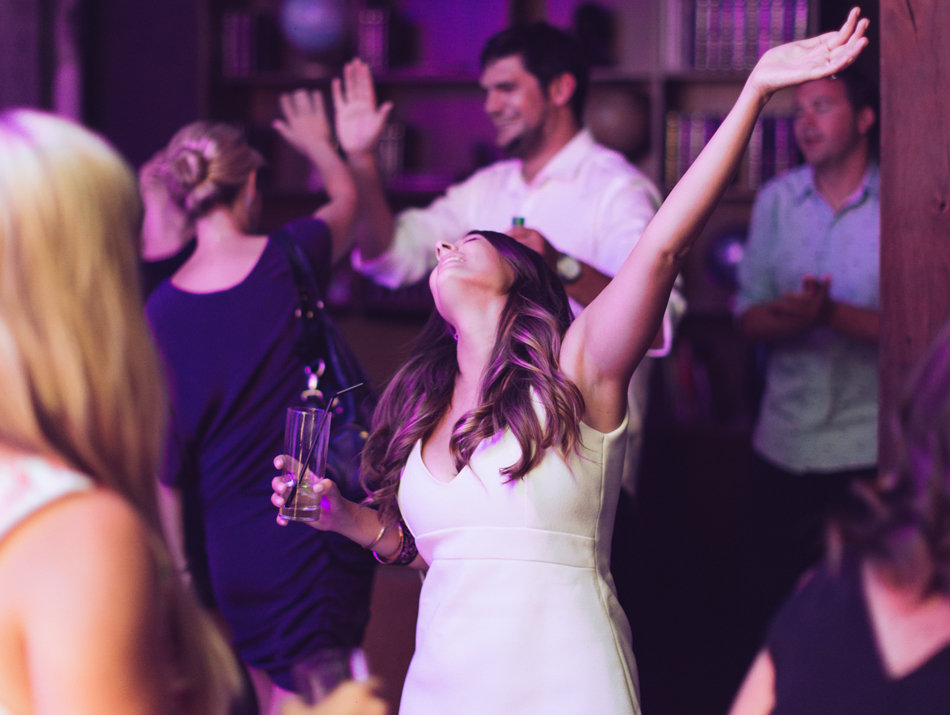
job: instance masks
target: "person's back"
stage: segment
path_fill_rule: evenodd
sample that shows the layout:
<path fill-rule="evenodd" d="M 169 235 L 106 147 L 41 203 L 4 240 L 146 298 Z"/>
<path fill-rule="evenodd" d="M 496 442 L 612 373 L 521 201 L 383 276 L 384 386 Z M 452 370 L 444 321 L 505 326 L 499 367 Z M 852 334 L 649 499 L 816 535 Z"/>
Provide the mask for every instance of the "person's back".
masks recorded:
<path fill-rule="evenodd" d="M 140 213 L 134 176 L 103 140 L 64 119 L 22 110 L 0 115 L 0 301 L 0 389 L 5 397 L 0 405 L 0 709 L 16 713 L 181 713 L 207 715 L 223 713 L 238 684 L 235 666 L 222 639 L 178 579 L 161 535 L 154 490 L 154 470 L 159 458 L 166 403 L 161 372 L 141 311 L 134 242 Z"/>
<path fill-rule="evenodd" d="M 169 376 L 172 416 L 161 479 L 171 522 L 180 520 L 180 503 L 200 511 L 201 532 L 185 534 L 191 557 L 202 542 L 213 599 L 230 628 L 236 650 L 249 667 L 263 712 L 274 711 L 295 687 L 292 667 L 322 647 L 358 647 L 367 621 L 374 563 L 369 555 L 347 540 L 301 528 L 278 530 L 265 507 L 269 482 L 275 473 L 273 458 L 282 452 L 286 408 L 305 405 L 305 395 L 328 389 L 319 368 L 308 374 L 300 349 L 302 323 L 297 280 L 283 238 L 254 233 L 260 202 L 255 173 L 262 160 L 234 127 L 200 122 L 185 127 L 172 138 L 160 161 L 169 196 L 184 210 L 197 236 L 194 252 L 148 299 L 147 313 Z M 283 97 L 284 118 L 274 126 L 323 173 L 330 200 L 311 216 L 290 223 L 279 231 L 289 244 L 300 247 L 319 290 L 326 294 L 332 262 L 343 250 L 355 208 L 355 194 L 348 171 L 329 143 L 329 129 L 318 93 L 301 92 Z"/>

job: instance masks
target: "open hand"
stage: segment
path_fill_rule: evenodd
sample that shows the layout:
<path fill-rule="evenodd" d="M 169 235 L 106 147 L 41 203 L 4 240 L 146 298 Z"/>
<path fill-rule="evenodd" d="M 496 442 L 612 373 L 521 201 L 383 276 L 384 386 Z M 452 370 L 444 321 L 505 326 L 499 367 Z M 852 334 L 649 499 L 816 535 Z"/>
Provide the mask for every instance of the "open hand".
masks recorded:
<path fill-rule="evenodd" d="M 292 146 L 307 157 L 314 148 L 329 145 L 331 140 L 331 129 L 327 117 L 321 92 L 301 89 L 294 92 L 281 94 L 279 101 L 283 119 L 274 120 L 272 126 Z"/>
<path fill-rule="evenodd" d="M 841 70 L 851 63 L 868 43 L 864 33 L 868 25 L 868 19 L 858 20 L 859 8 L 853 8 L 841 29 L 796 42 L 781 45 L 771 49 L 762 56 L 751 73 L 749 81 L 764 93 L 769 94 L 780 88 L 823 78 Z"/>
<path fill-rule="evenodd" d="M 374 150 L 393 105 L 390 101 L 377 108 L 374 86 L 370 69 L 363 61 L 356 59 L 344 65 L 342 85 L 339 78 L 334 78 L 331 84 L 335 111 L 337 136 L 341 146 L 347 154 L 368 152 Z"/>

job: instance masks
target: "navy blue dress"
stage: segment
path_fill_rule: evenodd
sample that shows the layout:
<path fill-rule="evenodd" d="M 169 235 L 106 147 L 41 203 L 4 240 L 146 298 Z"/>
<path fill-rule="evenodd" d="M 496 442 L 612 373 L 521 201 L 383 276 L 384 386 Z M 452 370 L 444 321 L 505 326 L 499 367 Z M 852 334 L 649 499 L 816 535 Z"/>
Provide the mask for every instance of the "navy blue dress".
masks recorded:
<path fill-rule="evenodd" d="M 767 646 L 775 668 L 775 715 L 943 715 L 950 712 L 950 646 L 945 647 L 912 672 L 896 680 L 888 675 L 880 658 L 861 583 L 860 561 L 849 553 L 837 571 L 823 563 L 807 584 L 784 605 L 773 620 L 767 639 Z"/>
<path fill-rule="evenodd" d="M 289 261 L 279 245 L 270 239 L 253 270 L 238 286 L 202 295 L 181 290 L 166 280 L 152 294 L 145 309 L 167 371 L 172 412 L 162 483 L 196 494 L 202 516 L 210 582 L 216 603 L 233 631 L 233 642 L 245 663 L 268 672 L 280 687 L 293 690 L 291 665 L 324 646 L 358 646 L 367 622 L 374 562 L 368 553 L 346 538 L 294 522 L 283 528 L 275 524 L 276 510 L 270 503 L 273 460 L 282 450 L 286 408 L 300 403 L 305 384 L 303 365 L 295 350 L 300 321 L 293 315 L 299 301 Z M 326 223 L 304 218 L 286 226 L 307 254 L 323 289 L 329 281 L 331 239 Z"/>

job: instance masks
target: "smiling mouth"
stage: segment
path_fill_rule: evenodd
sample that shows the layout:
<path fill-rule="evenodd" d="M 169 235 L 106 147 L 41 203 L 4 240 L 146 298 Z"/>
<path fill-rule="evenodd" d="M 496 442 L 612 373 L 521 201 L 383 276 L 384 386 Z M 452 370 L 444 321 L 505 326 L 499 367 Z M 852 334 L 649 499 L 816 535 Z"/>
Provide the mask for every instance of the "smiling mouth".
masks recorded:
<path fill-rule="evenodd" d="M 461 263 L 463 259 L 459 256 L 449 256 L 444 258 L 439 261 L 439 266 L 440 268 L 450 263 L 457 262 Z"/>

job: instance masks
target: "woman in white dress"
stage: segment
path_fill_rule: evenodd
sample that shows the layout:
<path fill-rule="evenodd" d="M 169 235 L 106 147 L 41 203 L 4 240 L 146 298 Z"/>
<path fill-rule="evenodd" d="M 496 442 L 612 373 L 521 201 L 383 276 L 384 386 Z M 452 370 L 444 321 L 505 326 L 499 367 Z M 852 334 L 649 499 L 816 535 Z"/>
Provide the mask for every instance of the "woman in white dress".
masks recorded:
<path fill-rule="evenodd" d="M 337 531 L 375 551 L 380 561 L 429 568 L 420 599 L 415 652 L 406 680 L 400 710 L 403 715 L 467 714 L 546 715 L 586 712 L 608 715 L 640 712 L 628 624 L 618 604 L 608 569 L 610 539 L 625 450 L 626 390 L 631 375 L 657 333 L 671 289 L 684 258 L 731 179 L 761 109 L 776 89 L 829 75 L 848 65 L 865 45 L 866 22 L 854 10 L 840 31 L 769 50 L 752 72 L 733 110 L 652 220 L 615 278 L 573 323 L 559 279 L 540 257 L 502 234 L 475 232 L 436 247 L 439 261 L 429 280 L 437 308 L 406 365 L 397 373 L 381 399 L 362 462 L 369 498 L 362 506 L 343 500 L 332 481 L 322 480 L 323 513 L 313 527 Z M 278 477 L 272 502 L 281 506 L 286 484 Z"/>

